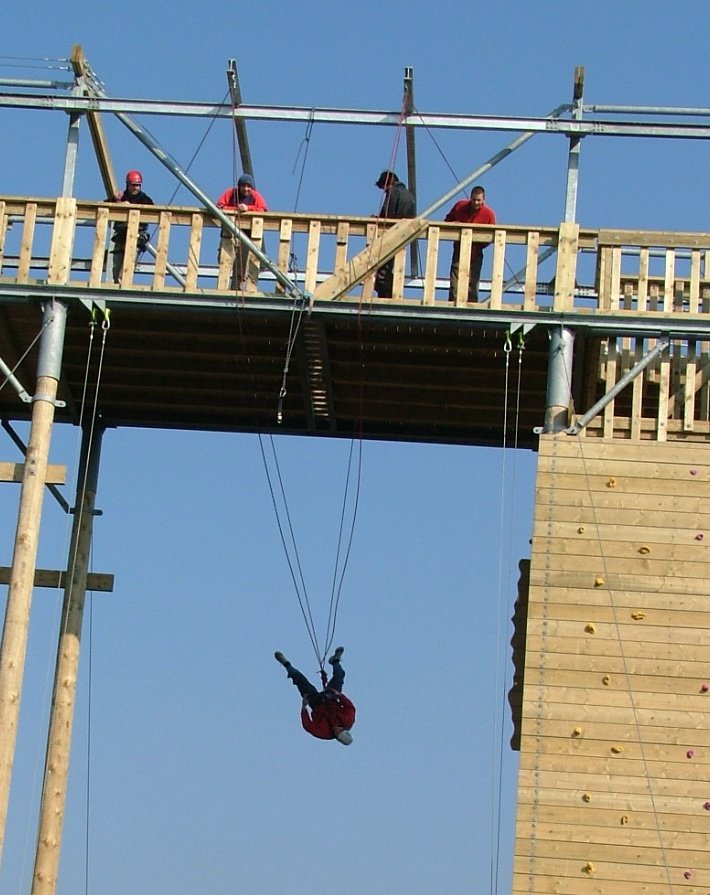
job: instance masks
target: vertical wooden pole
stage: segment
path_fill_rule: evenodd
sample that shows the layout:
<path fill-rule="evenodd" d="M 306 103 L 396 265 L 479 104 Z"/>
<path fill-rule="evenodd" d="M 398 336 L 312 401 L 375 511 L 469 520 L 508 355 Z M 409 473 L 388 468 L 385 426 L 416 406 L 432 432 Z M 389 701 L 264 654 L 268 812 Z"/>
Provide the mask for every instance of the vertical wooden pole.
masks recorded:
<path fill-rule="evenodd" d="M 0 652 L 0 859 L 4 843 L 13 763 L 16 743 L 34 577 L 35 573 L 40 524 L 51 433 L 53 423 L 66 319 L 66 307 L 57 301 L 46 304 L 44 311 L 44 331 L 41 338 L 36 391 L 34 399 L 30 435 L 24 470 L 10 580 Z"/>
<path fill-rule="evenodd" d="M 88 427 L 83 431 L 82 452 L 83 461 L 80 468 L 76 495 L 73 526 L 58 645 L 49 733 L 40 813 L 39 830 L 31 895 L 54 895 L 57 886 L 66 798 L 81 638 L 97 483 L 102 430 Z"/>

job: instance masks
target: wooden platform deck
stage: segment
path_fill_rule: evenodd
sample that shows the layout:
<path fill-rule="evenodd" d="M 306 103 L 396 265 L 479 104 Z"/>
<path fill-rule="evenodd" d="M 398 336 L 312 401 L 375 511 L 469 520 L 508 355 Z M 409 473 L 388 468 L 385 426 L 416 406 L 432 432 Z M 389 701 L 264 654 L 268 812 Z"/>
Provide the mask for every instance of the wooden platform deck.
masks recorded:
<path fill-rule="evenodd" d="M 243 216 L 238 225 L 294 280 L 300 299 L 287 294 L 271 273 L 251 264 L 238 291 L 229 288 L 233 261 L 220 238 L 220 224 L 199 208 L 137 207 L 64 199 L 0 197 L 0 357 L 30 395 L 33 388 L 42 303 L 56 297 L 70 306 L 56 421 L 74 423 L 79 419 L 90 341 L 96 353 L 108 321 L 97 409 L 107 425 L 258 431 L 497 445 L 514 425 L 504 418 L 503 406 L 519 404 L 518 439 L 522 447 L 535 447 L 545 411 L 550 327 L 567 326 L 576 333 L 571 413 L 584 411 L 664 334 L 672 337 L 671 347 L 589 427 L 588 434 L 632 438 L 705 438 L 710 432 L 707 379 L 710 368 L 710 234 L 585 230 L 571 223 L 552 228 L 497 225 L 493 228 L 423 222 L 416 238 L 420 268 L 415 277 L 408 268 L 410 254 L 406 239 L 394 251 L 394 297 L 380 300 L 373 292 L 374 271 L 383 260 L 383 235 L 393 232 L 396 222 L 308 215 Z M 448 266 L 453 242 L 488 241 L 479 303 L 470 304 L 463 293 L 448 301 Z M 145 222 L 155 250 L 137 260 L 128 249 L 120 287 L 110 280 L 110 238 L 114 222 L 126 221 L 132 234 Z M 28 418 L 31 406 L 7 384 L 0 392 L 0 414 L 7 419 Z"/>

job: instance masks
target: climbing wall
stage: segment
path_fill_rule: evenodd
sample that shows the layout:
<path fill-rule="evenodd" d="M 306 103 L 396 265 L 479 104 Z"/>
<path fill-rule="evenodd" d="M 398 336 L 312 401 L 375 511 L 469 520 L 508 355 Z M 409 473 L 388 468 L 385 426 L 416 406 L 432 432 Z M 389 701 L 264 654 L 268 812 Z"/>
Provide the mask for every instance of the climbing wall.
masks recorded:
<path fill-rule="evenodd" d="M 710 445 L 601 440 L 545 435 L 540 444 L 525 653 L 520 766 L 513 891 L 517 893 L 608 893 L 612 895 L 709 895 L 710 883 Z"/>

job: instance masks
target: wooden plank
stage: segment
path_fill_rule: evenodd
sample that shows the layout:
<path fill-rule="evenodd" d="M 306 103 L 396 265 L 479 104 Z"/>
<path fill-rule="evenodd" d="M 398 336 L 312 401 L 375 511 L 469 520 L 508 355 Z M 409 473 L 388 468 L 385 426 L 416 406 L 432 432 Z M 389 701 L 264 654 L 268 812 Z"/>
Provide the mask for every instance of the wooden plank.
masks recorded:
<path fill-rule="evenodd" d="M 407 245 L 424 231 L 428 225 L 428 221 L 420 217 L 412 219 L 404 219 L 386 230 L 373 246 L 369 246 L 349 261 L 347 266 L 334 272 L 333 276 L 319 285 L 314 291 L 314 300 L 333 300 L 345 294 L 355 285 L 363 280 L 367 274 L 372 273 L 385 261 L 392 257 L 403 246 Z"/>
<path fill-rule="evenodd" d="M 93 288 L 98 288 L 102 283 L 107 254 L 107 240 L 109 224 L 109 211 L 108 207 L 98 207 L 96 213 L 96 220 L 91 263 L 91 267 L 89 277 L 89 286 Z"/>
<path fill-rule="evenodd" d="M 196 291 L 199 271 L 200 257 L 203 229 L 203 215 L 196 213 L 192 215 L 191 221 L 187 260 L 184 292 L 192 292 Z"/>
<path fill-rule="evenodd" d="M 9 218 L 8 214 L 6 212 L 6 205 L 5 201 L 0 200 L 0 272 L 1 272 L 4 259 L 6 240 L 8 228 Z"/>
<path fill-rule="evenodd" d="M 455 305 L 458 307 L 465 307 L 468 302 L 468 295 L 470 283 L 470 264 L 459 262 L 457 287 L 455 297 Z M 473 232 L 471 228 L 462 228 L 460 235 L 460 258 L 466 259 L 470 257 L 472 245 L 472 240 Z M 439 266 L 435 261 L 434 266 L 434 271 Z M 427 262 L 427 271 L 430 268 Z"/>
<path fill-rule="evenodd" d="M 57 589 L 64 589 L 68 580 L 66 571 L 35 570 L 34 587 L 45 587 Z M 115 577 L 111 574 L 89 572 L 87 576 L 87 590 L 105 592 L 113 591 Z M 10 584 L 11 568 L 3 566 L 0 569 L 0 584 Z"/>
<path fill-rule="evenodd" d="M 669 411 L 669 406 L 671 379 L 671 360 L 666 354 L 661 358 L 660 365 L 659 390 L 656 434 L 659 442 L 665 442 L 667 438 L 667 426 Z"/>
<path fill-rule="evenodd" d="M 309 228 L 308 243 L 307 247 L 305 281 L 304 286 L 306 292 L 312 293 L 316 289 L 321 233 L 321 226 L 319 221 L 312 221 Z"/>
<path fill-rule="evenodd" d="M 337 227 L 336 238 L 335 261 L 335 270 L 341 269 L 345 266 L 347 259 L 348 244 L 350 231 L 350 224 L 347 222 L 339 222 Z"/>
<path fill-rule="evenodd" d="M 540 234 L 536 231 L 530 231 L 528 234 L 527 244 L 524 295 L 524 310 L 535 310 L 537 307 L 537 279 L 538 267 Z"/>
<path fill-rule="evenodd" d="M 560 225 L 559 234 L 556 271 L 555 272 L 555 288 L 553 300 L 553 310 L 558 311 L 572 310 L 574 297 L 577 256 L 579 245 L 579 225 L 567 222 Z"/>
<path fill-rule="evenodd" d="M 293 223 L 291 219 L 286 218 L 281 220 L 279 227 L 279 243 L 277 261 L 277 268 L 286 274 L 289 273 L 291 257 L 291 245 L 293 230 Z M 340 243 L 340 233 L 336 250 L 336 269 L 339 265 L 337 260 Z M 283 292 L 283 287 L 277 280 L 276 289 L 279 292 Z M 344 241 L 347 246 L 347 234 Z M 347 224 L 343 225 L 347 228 Z"/>
<path fill-rule="evenodd" d="M 140 210 L 136 208 L 132 208 L 128 213 L 124 255 L 122 268 L 120 276 L 121 288 L 127 288 L 132 286 L 137 253 L 137 241 L 140 223 Z"/>
<path fill-rule="evenodd" d="M 667 249 L 665 255 L 665 263 L 663 293 L 663 306 L 666 311 L 673 309 L 674 284 L 675 278 L 675 251 L 672 249 Z"/>
<path fill-rule="evenodd" d="M 153 288 L 161 292 L 165 287 L 165 282 L 167 267 L 172 221 L 172 216 L 170 212 L 162 211 L 160 213 L 158 228 L 158 240 L 155 260 L 153 284 Z"/>
<path fill-rule="evenodd" d="M 648 307 L 649 268 L 649 262 L 650 254 L 648 248 L 641 248 L 639 255 L 639 272 L 637 298 L 638 313 L 642 313 L 646 311 Z"/>
<path fill-rule="evenodd" d="M 540 487 L 549 487 L 554 481 L 555 487 L 561 491 L 570 490 L 591 494 L 598 492 L 612 491 L 616 494 L 626 493 L 630 495 L 628 504 L 633 505 L 637 496 L 655 491 L 658 495 L 673 496 L 706 496 L 708 485 L 706 481 L 683 480 L 669 477 L 647 478 L 630 476 L 625 478 L 617 474 L 592 474 L 582 478 L 578 475 L 561 473 L 557 478 L 552 473 L 542 472 L 540 477 Z"/>
<path fill-rule="evenodd" d="M 621 495 L 606 495 L 601 500 L 599 495 L 595 495 L 594 504 L 585 499 L 586 495 L 569 491 L 564 493 L 572 498 L 556 504 L 554 510 L 554 523 L 560 525 L 571 523 L 586 526 L 617 524 L 624 526 L 637 526 L 649 530 L 660 528 L 664 531 L 670 530 L 670 539 L 685 537 L 687 532 L 706 532 L 710 526 L 710 512 L 703 512 L 705 501 L 700 498 L 671 498 L 670 504 L 661 508 L 653 507 L 653 495 L 643 495 L 634 500 L 634 506 L 623 506 Z M 549 491 L 541 489 L 535 511 L 535 520 L 547 520 L 548 505 L 555 502 Z M 641 497 L 646 505 L 642 505 Z"/>
<path fill-rule="evenodd" d="M 606 362 L 605 381 L 605 392 L 609 392 L 616 383 L 617 377 L 618 355 L 618 349 L 616 339 L 609 340 L 608 353 Z M 613 398 L 605 407 L 602 412 L 603 426 L 603 434 L 604 438 L 612 438 L 614 430 L 614 408 L 615 402 Z"/>
<path fill-rule="evenodd" d="M 428 229 L 427 253 L 425 265 L 424 288 L 422 304 L 427 305 L 433 305 L 436 297 L 436 284 L 438 263 L 440 228 L 436 226 L 430 226 Z"/>
<path fill-rule="evenodd" d="M 393 297 L 401 299 L 404 295 L 404 291 L 405 271 L 407 252 L 406 248 L 401 250 L 395 255 L 393 267 L 393 285 L 392 289 Z"/>
<path fill-rule="evenodd" d="M 502 305 L 503 288 L 505 267 L 506 234 L 504 230 L 495 230 L 493 246 L 494 246 L 492 269 L 490 302 L 489 307 L 492 309 L 500 309 Z"/>
<path fill-rule="evenodd" d="M 0 464 L 0 482 L 8 482 L 21 483 L 23 478 L 25 463 L 9 462 L 2 461 Z M 66 473 L 67 469 L 65 465 L 48 465 L 46 471 L 45 482 L 48 484 L 66 484 Z"/>
<path fill-rule="evenodd" d="M 630 687 L 634 693 L 643 691 L 657 695 L 675 695 L 679 685 L 679 679 L 677 663 L 666 663 L 673 674 L 664 676 L 659 674 L 645 675 L 634 673 L 633 680 L 624 668 L 613 674 L 607 669 L 601 671 L 590 669 L 550 668 L 528 668 L 525 677 L 525 685 L 553 688 L 551 695 L 556 692 L 554 688 L 568 688 L 590 692 L 594 690 L 617 692 L 622 691 L 627 698 Z M 697 677 L 693 675 L 685 681 L 688 692 L 695 699 L 700 698 L 707 702 L 707 697 L 699 693 L 699 687 L 708 671 L 707 667 L 702 669 L 702 662 L 690 663 L 695 670 L 703 673 Z M 710 763 L 710 753 L 706 753 L 706 760 Z M 590 700 L 595 704 L 600 704 L 594 699 Z"/>
<path fill-rule="evenodd" d="M 53 227 L 47 278 L 48 285 L 65 285 L 68 281 L 70 273 L 77 205 L 76 199 L 67 197 L 62 197 L 57 200 Z"/>
<path fill-rule="evenodd" d="M 17 283 L 28 283 L 31 264 L 32 253 L 37 213 L 37 202 L 28 202 L 25 209 L 21 244 L 17 274 Z"/>

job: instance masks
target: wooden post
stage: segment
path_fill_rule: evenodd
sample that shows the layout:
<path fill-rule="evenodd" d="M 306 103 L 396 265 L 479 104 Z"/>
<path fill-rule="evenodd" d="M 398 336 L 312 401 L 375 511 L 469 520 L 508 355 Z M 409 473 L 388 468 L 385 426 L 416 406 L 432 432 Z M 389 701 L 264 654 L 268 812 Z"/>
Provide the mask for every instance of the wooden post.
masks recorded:
<path fill-rule="evenodd" d="M 44 314 L 45 329 L 42 337 L 28 448 L 24 468 L 10 582 L 0 652 L 0 789 L 0 859 L 4 842 L 25 662 L 31 603 L 51 433 L 53 423 L 66 318 L 66 308 L 57 301 L 46 304 Z"/>
<path fill-rule="evenodd" d="M 55 298 L 43 306 L 43 328 L 39 346 L 36 389 L 34 397 L 29 442 L 25 460 L 9 588 L 0 651 L 0 861 L 3 852 L 25 663 L 32 594 L 36 565 L 40 525 L 55 404 L 59 381 L 66 324 L 67 307 Z M 76 211 L 76 199 L 61 198 L 57 200 L 55 224 L 53 229 L 48 274 L 48 286 L 65 284 L 69 278 Z"/>
<path fill-rule="evenodd" d="M 93 430 L 89 427 L 83 431 L 82 454 L 83 458 L 78 479 L 68 568 L 69 573 L 65 588 L 58 644 L 52 704 L 40 814 L 39 831 L 31 894 L 36 895 L 55 895 L 58 876 L 76 695 L 81 635 L 92 533 L 102 430 Z"/>

